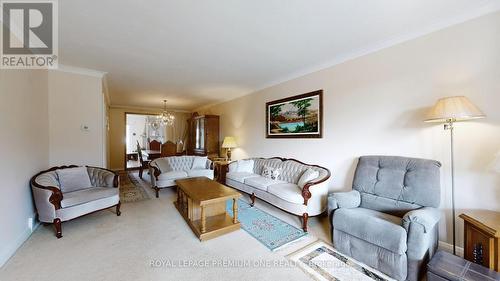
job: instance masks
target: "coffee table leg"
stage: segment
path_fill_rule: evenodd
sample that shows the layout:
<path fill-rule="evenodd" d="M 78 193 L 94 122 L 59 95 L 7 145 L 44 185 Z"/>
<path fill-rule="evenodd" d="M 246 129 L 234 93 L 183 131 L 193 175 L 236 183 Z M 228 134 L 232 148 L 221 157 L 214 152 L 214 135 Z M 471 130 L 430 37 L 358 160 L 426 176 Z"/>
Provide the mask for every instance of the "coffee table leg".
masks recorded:
<path fill-rule="evenodd" d="M 180 207 L 179 203 L 180 205 L 180 188 L 177 187 L 177 203 Z"/>
<path fill-rule="evenodd" d="M 233 223 L 236 224 L 237 222 L 238 210 L 237 199 L 235 198 L 233 198 Z"/>
<path fill-rule="evenodd" d="M 205 207 L 203 206 L 201 206 L 201 233 L 205 233 L 206 231 L 206 222 L 205 211 Z"/>

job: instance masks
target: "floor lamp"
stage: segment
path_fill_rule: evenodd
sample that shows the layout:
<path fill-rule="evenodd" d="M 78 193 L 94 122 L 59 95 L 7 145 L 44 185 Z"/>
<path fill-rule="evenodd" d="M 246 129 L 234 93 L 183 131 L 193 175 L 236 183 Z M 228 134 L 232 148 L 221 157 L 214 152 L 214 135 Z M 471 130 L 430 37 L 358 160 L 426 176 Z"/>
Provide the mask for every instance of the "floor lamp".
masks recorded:
<path fill-rule="evenodd" d="M 455 212 L 455 194 L 454 190 L 455 186 L 454 172 L 454 139 L 453 141 L 454 133 L 454 122 L 465 121 L 475 119 L 484 118 L 485 116 L 481 111 L 464 96 L 455 96 L 453 97 L 447 97 L 439 99 L 429 112 L 426 119 L 423 121 L 428 122 L 433 122 L 444 123 L 444 130 L 450 130 L 451 169 L 452 204 L 453 239 L 453 254 L 456 255 Z"/>

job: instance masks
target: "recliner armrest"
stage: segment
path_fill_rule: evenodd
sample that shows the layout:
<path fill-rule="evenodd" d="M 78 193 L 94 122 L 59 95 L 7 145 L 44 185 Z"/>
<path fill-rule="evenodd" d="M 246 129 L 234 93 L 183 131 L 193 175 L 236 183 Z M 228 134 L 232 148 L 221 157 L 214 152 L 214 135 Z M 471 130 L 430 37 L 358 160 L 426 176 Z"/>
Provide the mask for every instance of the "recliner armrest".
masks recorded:
<path fill-rule="evenodd" d="M 425 233 L 432 228 L 439 222 L 440 218 L 440 213 L 437 208 L 427 207 L 422 208 L 410 211 L 403 216 L 402 221 L 402 225 L 408 233 L 411 223 L 415 223 L 420 224 L 423 228 Z"/>
<path fill-rule="evenodd" d="M 356 190 L 351 190 L 353 191 L 346 192 L 342 192 L 330 193 L 328 196 L 328 214 L 330 215 L 333 210 L 340 208 L 358 208 L 361 202 L 361 197 L 360 193 Z"/>

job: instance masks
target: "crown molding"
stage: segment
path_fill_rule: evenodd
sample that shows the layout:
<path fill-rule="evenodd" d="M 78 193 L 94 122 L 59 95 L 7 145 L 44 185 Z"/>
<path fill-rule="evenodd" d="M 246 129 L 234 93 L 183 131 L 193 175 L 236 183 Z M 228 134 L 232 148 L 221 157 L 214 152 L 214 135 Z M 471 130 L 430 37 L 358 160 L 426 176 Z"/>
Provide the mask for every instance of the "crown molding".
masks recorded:
<path fill-rule="evenodd" d="M 240 96 L 216 103 L 214 104 L 219 104 L 269 88 L 283 83 L 292 80 L 320 71 L 369 54 L 377 52 L 382 50 L 405 42 L 410 41 L 441 30 L 496 12 L 500 11 L 500 1 L 496 1 L 496 2 L 483 5 L 476 9 L 471 10 L 459 15 L 438 21 L 423 28 L 417 31 L 411 32 L 378 42 L 370 46 L 358 49 L 342 54 L 336 58 L 328 61 L 324 63 L 309 67 L 272 81 L 259 86 L 254 90 Z"/>
<path fill-rule="evenodd" d="M 135 110 L 139 111 L 150 112 L 161 113 L 163 110 L 163 108 L 153 107 L 129 106 L 131 105 L 109 105 L 109 108 L 114 109 L 119 109 L 130 110 L 134 111 Z M 171 112 L 186 113 L 190 113 L 192 112 L 187 110 L 169 109 L 167 107 L 167 110 Z"/>
<path fill-rule="evenodd" d="M 59 63 L 57 69 L 51 69 L 51 71 L 59 71 L 69 73 L 77 74 L 95 77 L 103 79 L 102 78 L 108 73 L 102 71 L 85 68 L 78 67 L 67 65 L 66 65 Z"/>

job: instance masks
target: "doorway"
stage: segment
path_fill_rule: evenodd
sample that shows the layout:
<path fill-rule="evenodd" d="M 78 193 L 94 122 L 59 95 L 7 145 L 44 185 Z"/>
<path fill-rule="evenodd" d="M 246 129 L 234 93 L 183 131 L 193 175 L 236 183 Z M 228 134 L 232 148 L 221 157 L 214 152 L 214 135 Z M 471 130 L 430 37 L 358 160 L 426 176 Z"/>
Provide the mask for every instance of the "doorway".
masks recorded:
<path fill-rule="evenodd" d="M 127 170 L 138 169 L 141 165 L 138 152 L 138 149 L 144 150 L 148 150 L 150 142 L 155 140 L 163 144 L 165 137 L 165 131 L 161 126 L 157 126 L 157 122 L 153 122 L 157 115 L 149 114 L 129 113 L 125 113 L 125 143 L 126 141 L 125 150 L 125 166 Z"/>

